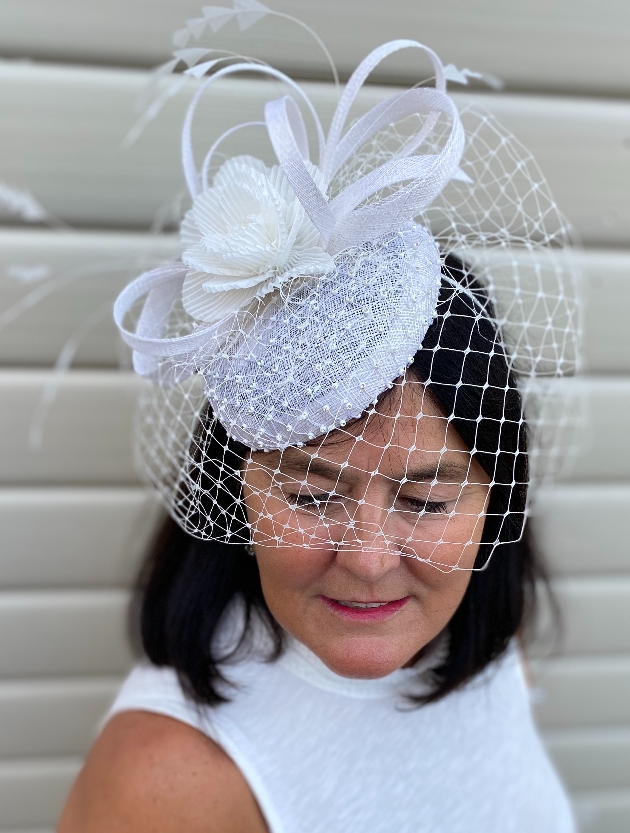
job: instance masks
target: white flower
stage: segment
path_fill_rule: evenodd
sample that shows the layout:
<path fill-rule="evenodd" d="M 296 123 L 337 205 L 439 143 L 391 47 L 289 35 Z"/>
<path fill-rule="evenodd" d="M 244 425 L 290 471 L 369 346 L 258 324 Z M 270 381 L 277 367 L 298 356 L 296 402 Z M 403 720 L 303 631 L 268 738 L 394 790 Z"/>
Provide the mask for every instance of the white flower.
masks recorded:
<path fill-rule="evenodd" d="M 334 268 L 334 260 L 319 245 L 319 232 L 294 194 L 282 170 L 277 166 L 269 169 L 261 161 L 247 155 L 230 159 L 219 169 L 212 186 L 199 194 L 182 222 L 181 235 L 184 249 L 182 260 L 190 269 L 184 283 L 182 297 L 184 308 L 195 320 L 215 322 L 236 311 L 253 298 L 265 295 L 293 277 L 325 274 Z M 322 177 L 316 167 L 310 165 L 310 170 L 319 186 Z"/>

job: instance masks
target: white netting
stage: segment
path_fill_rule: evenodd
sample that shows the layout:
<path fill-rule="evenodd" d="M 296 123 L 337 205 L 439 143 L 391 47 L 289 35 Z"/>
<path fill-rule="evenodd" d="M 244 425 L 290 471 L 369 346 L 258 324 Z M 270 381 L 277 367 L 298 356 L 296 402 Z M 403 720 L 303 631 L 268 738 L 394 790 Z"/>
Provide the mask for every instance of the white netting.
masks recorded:
<path fill-rule="evenodd" d="M 448 153 L 460 123 L 465 139 L 454 167 L 423 208 L 385 233 L 336 250 L 311 234 L 309 217 L 319 211 L 316 200 L 306 214 L 280 168 L 270 170 L 243 157 L 252 185 L 234 184 L 196 201 L 186 220 L 196 251 L 174 270 L 181 290 L 147 301 L 137 331 L 164 340 L 192 339 L 187 349 L 138 358 L 135 366 L 153 379 L 144 386 L 138 422 L 138 461 L 147 479 L 159 490 L 172 515 L 194 537 L 266 547 L 372 548 L 415 557 L 445 569 L 483 567 L 496 544 L 518 540 L 529 505 L 528 488 L 555 474 L 568 453 L 577 409 L 565 380 L 577 372 L 579 327 L 576 279 L 566 225 L 533 158 L 492 116 L 469 107 L 455 116 L 444 106 L 439 117 L 431 109 L 369 134 L 326 181 L 327 204 L 335 207 L 356 187 L 414 151 L 430 162 L 394 184 L 386 179 L 357 205 L 342 234 L 333 230 L 329 240 L 342 240 L 370 223 L 422 175 L 431 176 L 430 163 Z M 220 247 L 207 241 L 220 232 Z"/>

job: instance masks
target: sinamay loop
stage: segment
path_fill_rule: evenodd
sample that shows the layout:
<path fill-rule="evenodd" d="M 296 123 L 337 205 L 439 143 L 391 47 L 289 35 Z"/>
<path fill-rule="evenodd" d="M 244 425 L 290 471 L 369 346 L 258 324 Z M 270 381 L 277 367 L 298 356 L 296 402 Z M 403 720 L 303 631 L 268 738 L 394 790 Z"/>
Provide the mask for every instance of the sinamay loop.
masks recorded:
<path fill-rule="evenodd" d="M 140 467 L 180 524 L 194 537 L 262 546 L 376 549 L 419 558 L 443 569 L 483 567 L 496 545 L 519 539 L 533 486 L 554 475 L 566 455 L 577 410 L 565 378 L 575 374 L 578 363 L 578 305 L 567 228 L 531 155 L 488 114 L 469 108 L 459 111 L 447 93 L 442 66 L 434 52 L 412 41 L 395 41 L 374 51 L 358 68 L 344 90 L 327 136 L 303 90 L 279 71 L 244 61 L 222 69 L 203 82 L 188 112 L 183 135 L 184 168 L 193 203 L 182 224 L 183 259 L 141 276 L 118 296 L 114 317 L 133 352 L 135 370 L 147 378 L 139 413 L 137 450 Z M 196 104 L 217 79 L 245 70 L 285 80 L 292 94 L 266 104 L 264 124 L 279 164 L 270 168 L 252 156 L 228 159 L 209 180 L 219 140 L 213 143 L 199 173 L 192 156 L 191 135 Z M 425 50 L 434 65 L 436 88 L 415 88 L 390 96 L 347 128 L 348 113 L 361 87 L 379 61 L 404 47 Z M 314 118 L 319 146 L 317 164 L 312 163 L 300 105 Z M 126 315 L 143 301 L 135 330 L 126 328 Z M 465 555 L 481 538 L 480 555 L 472 566 Z"/>

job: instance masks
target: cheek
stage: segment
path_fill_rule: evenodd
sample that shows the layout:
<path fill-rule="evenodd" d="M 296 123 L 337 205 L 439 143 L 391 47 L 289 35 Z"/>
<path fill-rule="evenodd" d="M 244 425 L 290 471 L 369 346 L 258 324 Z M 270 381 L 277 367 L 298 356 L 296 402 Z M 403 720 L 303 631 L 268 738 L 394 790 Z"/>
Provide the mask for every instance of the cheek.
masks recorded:
<path fill-rule="evenodd" d="M 471 579 L 472 573 L 467 569 L 441 569 L 430 563 L 415 561 L 410 567 L 418 586 L 422 588 L 420 595 L 420 602 L 425 616 L 437 626 L 436 634 L 449 621 L 459 605 L 465 593 Z"/>
<path fill-rule="evenodd" d="M 472 570 L 477 555 L 486 517 L 485 513 L 489 499 L 488 491 L 484 491 L 471 496 L 457 508 L 455 514 L 441 522 L 437 518 L 424 542 L 415 548 L 415 555 L 446 570 L 457 568 L 464 571 Z"/>
<path fill-rule="evenodd" d="M 254 485 L 246 484 L 243 489 L 245 506 L 253 542 L 257 547 L 280 548 L 305 548 L 314 541 L 318 541 L 325 546 L 330 540 L 329 531 L 321 529 L 322 519 L 313 514 L 298 513 L 279 497 L 269 494 L 270 485 L 267 481 L 261 484 L 254 481 Z"/>
<path fill-rule="evenodd" d="M 473 567 L 478 550 L 485 520 L 484 516 L 471 518 L 456 514 L 445 523 L 427 533 L 424 541 L 413 546 L 414 554 L 419 558 L 434 565 L 431 569 L 440 574 L 440 567 L 443 574 L 457 568 L 463 571 L 469 571 Z"/>
<path fill-rule="evenodd" d="M 256 546 L 256 556 L 265 597 L 269 605 L 271 599 L 276 599 L 297 595 L 309 595 L 309 591 L 315 592 L 315 586 L 326 572 L 335 554 L 324 550 L 289 547 L 274 547 Z"/>

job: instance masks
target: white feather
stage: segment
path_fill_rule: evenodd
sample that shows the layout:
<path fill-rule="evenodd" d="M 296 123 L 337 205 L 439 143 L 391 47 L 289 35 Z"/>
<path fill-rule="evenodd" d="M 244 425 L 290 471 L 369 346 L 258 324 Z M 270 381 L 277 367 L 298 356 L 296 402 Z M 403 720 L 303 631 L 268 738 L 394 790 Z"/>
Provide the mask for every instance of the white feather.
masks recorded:
<path fill-rule="evenodd" d="M 11 213 L 19 216 L 27 222 L 37 222 L 46 221 L 50 219 L 49 213 L 36 199 L 30 192 L 11 186 L 4 182 L 0 182 L 0 206 L 3 207 Z"/>

